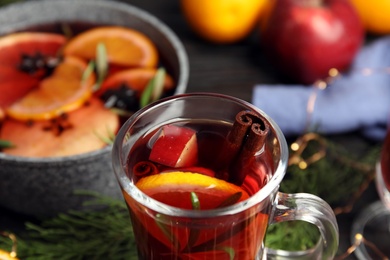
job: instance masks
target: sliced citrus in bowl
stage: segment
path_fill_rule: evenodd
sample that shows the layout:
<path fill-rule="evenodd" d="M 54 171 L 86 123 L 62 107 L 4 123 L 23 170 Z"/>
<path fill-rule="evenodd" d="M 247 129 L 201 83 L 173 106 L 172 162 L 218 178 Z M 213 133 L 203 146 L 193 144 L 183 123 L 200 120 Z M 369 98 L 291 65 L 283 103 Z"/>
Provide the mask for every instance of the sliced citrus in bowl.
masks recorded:
<path fill-rule="evenodd" d="M 241 188 L 233 184 L 220 179 L 197 173 L 176 171 L 174 172 L 170 172 L 147 176 L 139 180 L 136 185 L 140 190 L 149 196 L 163 203 L 176 207 L 186 209 L 193 209 L 193 201 L 191 198 L 192 194 L 194 193 L 199 201 L 200 209 L 204 210 L 209 209 L 213 209 L 228 205 L 248 199 L 249 195 Z"/>
<path fill-rule="evenodd" d="M 91 98 L 87 103 L 78 109 L 69 113 L 65 116 L 54 119 L 38 121 L 30 123 L 6 118 L 2 124 L 2 130 L 0 133 L 0 139 L 10 141 L 14 146 L 3 150 L 4 153 L 16 156 L 33 157 L 50 157 L 67 156 L 89 152 L 103 148 L 107 145 L 106 140 L 115 135 L 120 126 L 118 115 L 105 108 L 103 103 L 98 98 Z"/>
<path fill-rule="evenodd" d="M 158 52 L 153 42 L 146 36 L 137 30 L 122 27 L 110 26 L 105 27 L 100 27 L 88 30 L 72 38 L 64 48 L 64 55 L 73 55 L 88 60 L 96 59 L 96 48 L 99 43 L 103 43 L 107 52 L 108 62 L 117 65 L 133 67 L 155 67 L 158 62 Z"/>
<path fill-rule="evenodd" d="M 117 89 L 124 85 L 129 88 L 135 91 L 140 95 L 143 91 L 147 85 L 150 80 L 156 75 L 157 69 L 155 68 L 136 68 L 132 69 L 128 69 L 117 72 L 108 77 L 103 83 L 100 88 L 95 94 L 99 96 L 103 94 L 106 90 L 111 89 Z M 173 89 L 175 87 L 173 78 L 170 75 L 166 74 L 164 84 L 164 91 L 168 91 Z"/>
<path fill-rule="evenodd" d="M 6 107 L 24 95 L 33 88 L 37 86 L 39 81 L 45 74 L 45 69 L 42 65 L 36 66 L 32 63 L 25 63 L 26 59 L 32 59 L 28 61 L 40 61 L 37 59 L 47 60 L 58 57 L 61 47 L 65 44 L 66 40 L 64 36 L 58 34 L 48 33 L 41 33 L 25 32 L 23 33 L 16 33 L 7 35 L 0 38 L 0 96 L 0 107 Z"/>
<path fill-rule="evenodd" d="M 82 60 L 75 57 L 67 56 L 56 68 L 52 75 L 41 81 L 38 87 L 33 89 L 20 99 L 7 108 L 6 112 L 10 117 L 21 120 L 38 120 L 54 118 L 64 113 L 77 109 L 92 96 L 92 88 L 95 81 L 94 74 L 90 74 L 86 79 L 83 79 L 83 74 L 88 65 Z"/>

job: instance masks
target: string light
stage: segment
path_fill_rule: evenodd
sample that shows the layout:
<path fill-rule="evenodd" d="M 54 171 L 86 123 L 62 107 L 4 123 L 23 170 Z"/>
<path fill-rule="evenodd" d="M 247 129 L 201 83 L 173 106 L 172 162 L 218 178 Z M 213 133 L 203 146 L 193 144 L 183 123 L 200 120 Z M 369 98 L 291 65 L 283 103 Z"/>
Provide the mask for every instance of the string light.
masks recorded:
<path fill-rule="evenodd" d="M 331 83 L 341 75 L 337 69 L 333 68 L 328 71 L 329 78 L 328 76 L 325 80 L 319 80 L 314 83 L 312 87 L 312 91 L 308 99 L 306 109 L 307 115 L 305 128 L 306 133 L 291 144 L 290 148 L 293 152 L 289 159 L 289 165 L 296 165 L 302 170 L 306 169 L 308 165 L 316 162 L 326 156 L 326 145 L 320 136 L 311 132 L 312 121 L 312 117 L 319 92 L 328 88 Z M 348 213 L 352 210 L 353 206 L 357 200 L 368 187 L 373 179 L 374 174 L 367 174 L 372 170 L 365 167 L 358 167 L 362 170 L 367 173 L 365 180 L 360 186 L 358 191 L 354 193 L 349 202 L 343 207 L 338 207 L 333 209 L 336 216 L 337 214 Z M 390 259 L 371 242 L 364 238 L 364 237 L 361 233 L 356 234 L 354 243 L 347 249 L 345 253 L 335 258 L 335 260 L 341 260 L 345 259 L 349 256 L 362 244 L 368 246 L 381 260 L 388 260 Z M 368 68 L 364 68 L 352 71 L 350 73 L 359 73 L 364 76 L 370 76 L 376 73 L 383 73 L 390 74 L 390 67 L 376 69 Z M 304 159 L 302 155 L 308 143 L 312 141 L 317 141 L 320 145 L 320 149 L 307 159 Z M 357 163 L 354 163 L 355 166 L 361 166 Z"/>
<path fill-rule="evenodd" d="M 377 259 L 388 260 L 390 259 L 380 251 L 376 246 L 376 245 L 369 241 L 364 238 L 362 234 L 358 233 L 354 235 L 354 243 L 349 247 L 345 253 L 335 258 L 335 260 L 341 260 L 345 259 L 353 253 L 359 246 L 363 244 L 370 248 L 379 258 Z"/>
<path fill-rule="evenodd" d="M 0 232 L 0 235 L 8 238 L 11 239 L 12 243 L 12 247 L 10 252 L 5 252 L 7 251 L 0 250 L 0 254 L 6 255 L 8 259 L 17 260 L 18 260 L 17 255 L 17 239 L 15 235 L 11 233 L 5 232 Z"/>

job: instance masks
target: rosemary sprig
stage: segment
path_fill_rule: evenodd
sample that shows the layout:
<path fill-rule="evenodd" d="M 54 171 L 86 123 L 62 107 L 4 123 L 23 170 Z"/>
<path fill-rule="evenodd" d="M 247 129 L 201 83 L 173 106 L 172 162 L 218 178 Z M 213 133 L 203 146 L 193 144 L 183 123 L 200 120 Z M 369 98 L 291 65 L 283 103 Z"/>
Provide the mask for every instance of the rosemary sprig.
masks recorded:
<path fill-rule="evenodd" d="M 162 67 L 157 70 L 155 75 L 148 83 L 145 89 L 142 93 L 140 100 L 140 104 L 141 108 L 157 100 L 161 97 L 163 90 L 166 72 L 164 68 L 163 69 Z"/>
<path fill-rule="evenodd" d="M 180 240 L 172 233 L 168 225 L 164 223 L 168 221 L 167 217 L 161 214 L 156 214 L 155 217 L 155 222 L 162 232 L 175 248 L 181 248 L 180 244 Z"/>
<path fill-rule="evenodd" d="M 195 192 L 191 192 L 190 195 L 191 196 L 191 200 L 192 208 L 195 210 L 200 210 L 200 202 L 198 197 Z"/>
<path fill-rule="evenodd" d="M 113 144 L 116 136 L 115 133 L 108 128 L 107 129 L 107 136 L 104 136 L 95 131 L 94 132 L 95 135 L 101 140 L 108 145 L 109 145 Z"/>
<path fill-rule="evenodd" d="M 219 247 L 216 249 L 220 249 L 224 251 L 229 254 L 229 259 L 232 260 L 234 259 L 235 255 L 235 250 L 233 248 L 229 247 Z"/>
<path fill-rule="evenodd" d="M 106 77 L 108 72 L 108 62 L 106 46 L 102 43 L 99 43 L 96 47 L 96 62 L 97 80 L 94 87 L 94 91 L 96 91 L 100 89 L 101 85 Z"/>
<path fill-rule="evenodd" d="M 187 244 L 188 251 L 190 248 L 194 246 L 198 239 L 200 234 L 200 230 L 198 229 L 190 228 L 189 232 L 189 236 Z M 201 208 L 200 202 L 198 197 L 195 192 L 191 192 L 190 195 L 190 196 L 192 207 L 195 210 L 200 210 Z"/>
<path fill-rule="evenodd" d="M 86 81 L 91 75 L 94 72 L 95 68 L 95 63 L 92 59 L 88 64 L 86 69 L 83 72 L 81 80 L 81 84 L 84 84 Z"/>
<path fill-rule="evenodd" d="M 11 141 L 0 139 L 0 150 L 3 149 L 15 147 L 15 146 Z"/>

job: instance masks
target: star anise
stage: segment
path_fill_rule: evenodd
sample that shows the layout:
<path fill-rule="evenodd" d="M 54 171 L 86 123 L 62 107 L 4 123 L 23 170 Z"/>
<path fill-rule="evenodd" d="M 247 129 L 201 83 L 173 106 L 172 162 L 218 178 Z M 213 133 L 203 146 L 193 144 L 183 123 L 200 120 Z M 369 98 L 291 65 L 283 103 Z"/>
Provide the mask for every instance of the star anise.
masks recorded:
<path fill-rule="evenodd" d="M 38 51 L 38 52 L 35 53 L 30 55 L 31 54 L 21 54 L 21 60 L 20 64 L 18 68 L 19 70 L 35 76 L 38 77 L 46 77 L 50 75 L 53 71 L 60 61 L 60 59 L 56 57 L 49 57 L 44 55 Z"/>
<path fill-rule="evenodd" d="M 67 114 L 62 114 L 62 115 L 49 121 L 49 124 L 42 129 L 45 131 L 50 131 L 56 136 L 58 136 L 68 129 L 74 128 L 73 127 L 73 125 L 67 120 L 68 118 Z"/>

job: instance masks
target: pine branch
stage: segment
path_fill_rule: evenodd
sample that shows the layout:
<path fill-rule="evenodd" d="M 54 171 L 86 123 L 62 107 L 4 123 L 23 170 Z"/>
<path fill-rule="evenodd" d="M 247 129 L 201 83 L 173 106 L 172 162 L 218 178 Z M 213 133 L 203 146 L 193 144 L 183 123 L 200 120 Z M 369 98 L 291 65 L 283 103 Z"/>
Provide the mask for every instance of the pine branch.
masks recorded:
<path fill-rule="evenodd" d="M 79 212 L 73 211 L 66 214 L 59 214 L 57 217 L 43 221 L 39 226 L 31 223 L 26 223 L 27 234 L 22 237 L 18 237 L 18 258 L 25 260 L 39 260 L 56 259 L 60 260 L 77 259 L 137 259 L 134 238 L 128 211 L 124 202 L 95 194 L 86 192 L 80 193 L 79 194 L 95 196 L 96 199 L 90 202 L 91 205 L 101 205 L 106 207 L 102 210 L 98 211 Z M 0 238 L 0 247 L 6 250 L 11 246 L 11 242 L 5 238 Z"/>
<path fill-rule="evenodd" d="M 310 165 L 305 169 L 301 169 L 296 165 L 291 165 L 288 169 L 285 177 L 281 184 L 280 191 L 287 193 L 297 193 L 301 192 L 310 193 L 318 196 L 325 200 L 333 207 L 340 206 L 345 206 L 367 180 L 372 180 L 374 175 L 375 164 L 379 157 L 380 151 L 380 146 L 372 148 L 361 158 L 354 157 L 354 153 L 338 145 L 327 140 L 327 152 L 325 157 Z M 275 249 L 293 250 L 294 251 L 307 249 L 313 247 L 318 240 L 319 236 L 318 229 L 313 225 L 299 221 L 291 221 L 293 222 L 281 223 L 270 226 L 267 232 L 266 241 L 266 246 Z M 312 154 L 317 151 L 318 147 L 308 145 L 305 153 Z"/>

